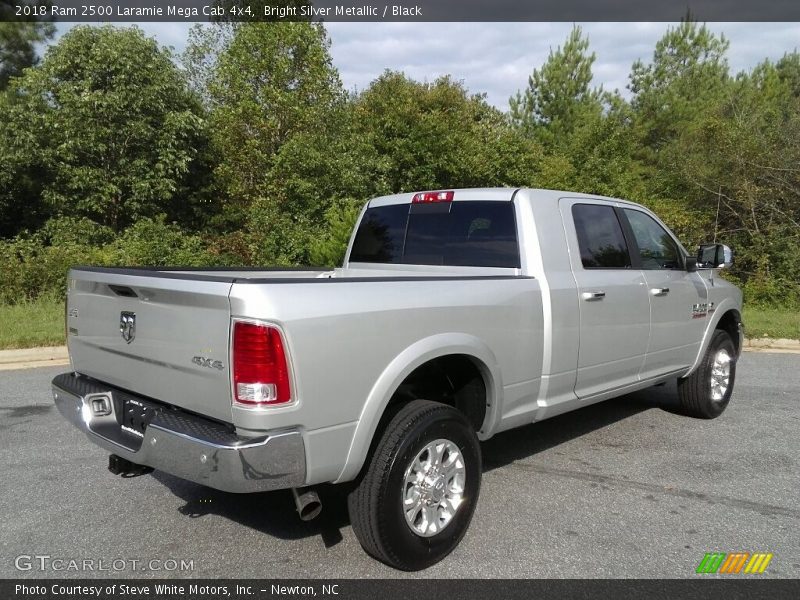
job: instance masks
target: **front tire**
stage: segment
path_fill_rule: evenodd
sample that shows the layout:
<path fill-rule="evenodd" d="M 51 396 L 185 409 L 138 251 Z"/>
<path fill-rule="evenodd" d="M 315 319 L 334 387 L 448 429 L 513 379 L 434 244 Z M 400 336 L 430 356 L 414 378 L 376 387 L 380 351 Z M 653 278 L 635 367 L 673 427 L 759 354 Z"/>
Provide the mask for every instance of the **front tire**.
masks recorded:
<path fill-rule="evenodd" d="M 480 447 L 474 430 L 463 414 L 448 405 L 422 400 L 415 400 L 403 406 L 391 420 L 381 435 L 371 460 L 363 476 L 348 498 L 349 513 L 356 537 L 369 554 L 392 567 L 409 571 L 426 568 L 446 557 L 461 541 L 469 525 L 478 499 L 482 469 Z"/>
<path fill-rule="evenodd" d="M 699 366 L 689 377 L 678 380 L 678 395 L 683 413 L 696 418 L 713 419 L 723 413 L 729 402 L 733 391 L 735 378 L 737 353 L 733 342 L 729 334 L 722 330 L 715 330 L 708 348 Z"/>

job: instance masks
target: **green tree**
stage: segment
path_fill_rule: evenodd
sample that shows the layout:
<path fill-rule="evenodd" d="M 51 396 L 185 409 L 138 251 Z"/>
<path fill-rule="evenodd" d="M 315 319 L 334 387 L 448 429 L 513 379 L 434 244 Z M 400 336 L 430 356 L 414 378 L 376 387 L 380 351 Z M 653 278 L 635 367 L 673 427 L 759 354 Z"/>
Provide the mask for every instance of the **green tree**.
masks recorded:
<path fill-rule="evenodd" d="M 17 21 L 11 6 L 0 6 L 0 91 L 7 88 L 11 78 L 20 76 L 26 68 L 33 66 L 39 62 L 36 48 L 37 44 L 42 44 L 52 39 L 55 32 L 54 23 L 44 20 Z M 23 1 L 16 1 L 15 5 L 22 5 L 46 7 L 49 3 L 40 1 L 30 2 Z"/>
<path fill-rule="evenodd" d="M 214 153 L 220 158 L 214 176 L 226 198 L 226 210 L 217 221 L 219 229 L 231 233 L 237 231 L 235 243 L 253 262 L 289 264 L 308 261 L 311 242 L 319 235 L 326 211 L 335 197 L 348 196 L 359 176 L 354 167 L 358 164 L 345 141 L 350 123 L 347 100 L 329 54 L 329 40 L 322 25 L 306 23 L 270 23 L 266 24 L 225 24 L 220 26 L 195 28 L 184 58 L 192 86 L 209 108 Z"/>
<path fill-rule="evenodd" d="M 187 91 L 185 79 L 173 63 L 171 54 L 136 28 L 93 27 L 81 26 L 73 29 L 48 51 L 40 66 L 28 70 L 12 86 L 1 153 L 5 154 L 0 177 L 0 185 L 16 178 L 16 174 L 35 172 L 38 192 L 55 215 L 84 216 L 118 231 L 141 217 L 153 216 L 174 207 L 176 194 L 189 194 L 193 183 L 186 179 L 202 145 L 205 123 L 197 100 Z M 183 196 L 184 204 L 193 199 Z"/>
<path fill-rule="evenodd" d="M 550 51 L 548 58 L 539 70 L 535 68 L 528 81 L 528 87 L 510 98 L 510 112 L 512 123 L 528 134 L 536 137 L 548 147 L 559 143 L 586 119 L 600 112 L 601 90 L 591 88 L 592 66 L 596 58 L 595 53 L 588 53 L 589 39 L 583 36 L 581 28 L 574 25 L 563 47 Z"/>
<path fill-rule="evenodd" d="M 680 142 L 684 152 L 680 167 L 680 175 L 693 192 L 690 197 L 695 204 L 705 208 L 709 225 L 705 233 L 731 243 L 738 251 L 734 274 L 743 282 L 749 301 L 784 304 L 800 302 L 800 261 L 796 249 L 800 241 L 800 129 L 800 99 L 796 96 L 792 79 L 784 76 L 784 62 L 776 64 L 766 61 L 750 72 L 740 74 L 727 93 L 684 132 Z"/>
<path fill-rule="evenodd" d="M 401 73 L 387 71 L 355 100 L 357 135 L 375 151 L 374 163 L 373 192 L 388 193 L 426 189 L 479 186 L 518 185 L 534 181 L 541 150 L 538 145 L 510 128 L 504 115 L 488 104 L 483 95 L 469 95 L 463 85 L 446 76 L 431 83 L 420 83 L 409 79 Z"/>
<path fill-rule="evenodd" d="M 786 54 L 775 64 L 775 70 L 778 80 L 787 86 L 788 95 L 794 98 L 800 97 L 800 54 L 796 50 Z"/>
<path fill-rule="evenodd" d="M 20 145 L 20 132 L 14 130 L 7 117 L 12 113 L 13 99 L 9 94 L 0 93 L 0 115 L 4 115 L 0 122 L 0 238 L 12 237 L 19 232 L 26 229 L 36 229 L 46 221 L 50 212 L 41 200 L 42 174 L 30 156 L 24 158 L 14 148 Z"/>
<path fill-rule="evenodd" d="M 583 192 L 637 198 L 641 196 L 641 170 L 632 153 L 635 141 L 632 125 L 632 112 L 629 105 L 617 92 L 611 93 L 592 87 L 592 66 L 596 57 L 589 49 L 589 39 L 583 36 L 581 28 L 574 26 L 563 46 L 551 51 L 546 62 L 529 77 L 528 88 L 510 99 L 510 119 L 516 129 L 542 143 L 545 151 L 536 185 L 558 189 L 570 189 Z"/>
<path fill-rule="evenodd" d="M 219 50 L 207 79 L 207 92 L 210 101 L 214 143 L 222 159 L 217 169 L 217 175 L 233 202 L 244 207 L 269 192 L 269 174 L 282 147 L 296 135 L 301 135 L 325 127 L 326 120 L 342 92 L 339 79 L 328 52 L 329 41 L 323 27 L 318 24 L 288 22 L 276 24 L 250 24 L 237 26 Z"/>
<path fill-rule="evenodd" d="M 717 100 L 723 92 L 729 80 L 727 60 L 724 55 L 730 45 L 723 35 L 716 36 L 706 26 L 687 20 L 676 27 L 670 27 L 656 45 L 652 60 L 648 65 L 638 60 L 632 66 L 629 88 L 633 95 L 632 102 L 645 147 L 655 151 L 668 144 L 679 135 L 683 128 Z"/>
<path fill-rule="evenodd" d="M 338 267 L 342 265 L 344 257 L 348 244 L 364 203 L 363 200 L 342 199 L 332 204 L 325 213 L 325 231 L 321 236 L 312 241 L 310 252 L 310 260 L 313 265 L 332 267 Z"/>
<path fill-rule="evenodd" d="M 237 27 L 236 23 L 217 23 L 213 24 L 197 23 L 189 30 L 187 42 L 184 52 L 180 56 L 180 62 L 186 76 L 189 87 L 202 102 L 208 110 L 211 106 L 210 88 L 219 57 L 229 43 Z"/>
<path fill-rule="evenodd" d="M 640 200 L 645 198 L 642 166 L 634 155 L 636 136 L 632 123 L 633 114 L 630 106 L 619 94 L 603 93 L 604 111 L 586 111 L 580 122 L 576 123 L 571 134 L 564 137 L 560 144 L 550 152 L 543 162 L 541 186 Z"/>
<path fill-rule="evenodd" d="M 690 247 L 705 240 L 709 229 L 713 230 L 716 201 L 710 201 L 686 173 L 686 163 L 704 159 L 698 152 L 695 133 L 701 129 L 706 118 L 716 110 L 720 100 L 729 93 L 731 81 L 725 54 L 729 45 L 724 36 L 715 34 L 704 25 L 687 20 L 674 27 L 670 27 L 656 44 L 652 59 L 648 64 L 637 60 L 632 67 L 629 88 L 632 93 L 633 124 L 636 136 L 631 147 L 641 166 L 646 187 L 644 202 L 657 210 Z"/>
<path fill-rule="evenodd" d="M 251 242 L 250 252 L 258 261 L 301 262 L 332 265 L 341 260 L 356 212 L 365 198 L 401 191 L 534 183 L 541 151 L 538 145 L 510 128 L 504 115 L 487 104 L 483 96 L 470 96 L 461 84 L 444 77 L 431 84 L 415 82 L 400 73 L 386 72 L 359 95 L 339 101 L 330 109 L 329 118 L 315 128 L 295 134 L 278 149 L 264 183 L 265 194 L 253 201 L 249 210 L 247 225 Z"/>
<path fill-rule="evenodd" d="M 637 63 L 632 67 L 631 84 L 638 153 L 646 173 L 649 200 L 690 246 L 714 239 L 731 244 L 737 250 L 737 261 L 730 275 L 743 283 L 748 302 L 790 304 L 800 300 L 800 262 L 794 249 L 800 241 L 800 176 L 796 166 L 800 160 L 800 84 L 797 54 L 788 54 L 776 63 L 766 61 L 749 72 L 730 77 L 725 56 L 728 44 L 725 38 L 696 23 L 686 22 L 669 30 L 657 44 L 651 64 Z"/>

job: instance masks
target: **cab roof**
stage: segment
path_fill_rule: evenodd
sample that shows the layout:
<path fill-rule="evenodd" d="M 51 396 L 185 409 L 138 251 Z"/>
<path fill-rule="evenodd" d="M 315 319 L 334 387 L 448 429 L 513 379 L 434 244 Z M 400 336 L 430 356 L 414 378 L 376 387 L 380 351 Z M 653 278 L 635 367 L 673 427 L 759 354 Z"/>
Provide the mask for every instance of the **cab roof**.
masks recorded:
<path fill-rule="evenodd" d="M 636 204 L 629 201 L 595 194 L 587 194 L 578 192 L 532 188 L 475 188 L 447 189 L 443 188 L 439 190 L 420 190 L 412 192 L 389 195 L 374 198 L 369 201 L 368 206 L 373 207 L 401 204 L 410 204 L 415 195 L 422 192 L 443 191 L 454 191 L 453 201 L 511 201 L 518 192 L 520 197 L 530 201 L 556 201 L 563 197 L 595 199 Z"/>

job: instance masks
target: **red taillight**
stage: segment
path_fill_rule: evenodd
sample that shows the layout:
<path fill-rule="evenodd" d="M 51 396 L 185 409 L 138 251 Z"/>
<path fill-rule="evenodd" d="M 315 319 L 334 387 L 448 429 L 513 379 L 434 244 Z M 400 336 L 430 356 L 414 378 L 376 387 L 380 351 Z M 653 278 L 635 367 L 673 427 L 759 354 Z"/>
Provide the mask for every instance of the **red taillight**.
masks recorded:
<path fill-rule="evenodd" d="M 422 192 L 415 194 L 412 200 L 412 203 L 421 203 L 444 202 L 449 202 L 453 201 L 454 195 L 454 191 L 434 191 L 432 192 Z"/>
<path fill-rule="evenodd" d="M 234 326 L 233 339 L 233 382 L 235 403 L 251 406 L 270 406 L 291 402 L 288 364 L 280 331 L 272 326 L 246 322 L 236 322 Z"/>

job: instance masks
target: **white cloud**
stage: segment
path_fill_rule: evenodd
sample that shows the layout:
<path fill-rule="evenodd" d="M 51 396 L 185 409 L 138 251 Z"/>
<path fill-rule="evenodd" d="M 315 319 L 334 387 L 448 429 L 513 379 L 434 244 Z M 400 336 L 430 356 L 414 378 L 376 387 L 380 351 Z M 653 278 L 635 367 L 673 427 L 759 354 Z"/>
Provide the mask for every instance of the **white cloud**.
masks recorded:
<path fill-rule="evenodd" d="M 370 24 L 328 23 L 327 27 L 332 39 L 332 55 L 346 85 L 351 88 L 363 89 L 386 68 L 402 70 L 412 77 L 429 81 L 448 73 L 461 80 L 474 92 L 486 92 L 491 103 L 503 109 L 507 107 L 508 97 L 527 85 L 528 74 L 546 60 L 550 50 L 562 44 L 573 25 L 568 23 L 478 23 Z M 595 84 L 610 90 L 618 89 L 625 94 L 631 65 L 637 59 L 650 60 L 656 43 L 669 25 L 665 23 L 586 23 L 581 25 L 597 58 L 594 66 Z M 728 57 L 732 72 L 749 69 L 765 58 L 778 59 L 786 52 L 794 50 L 800 39 L 800 23 L 718 23 L 708 25 L 715 33 L 724 33 L 731 43 Z"/>

